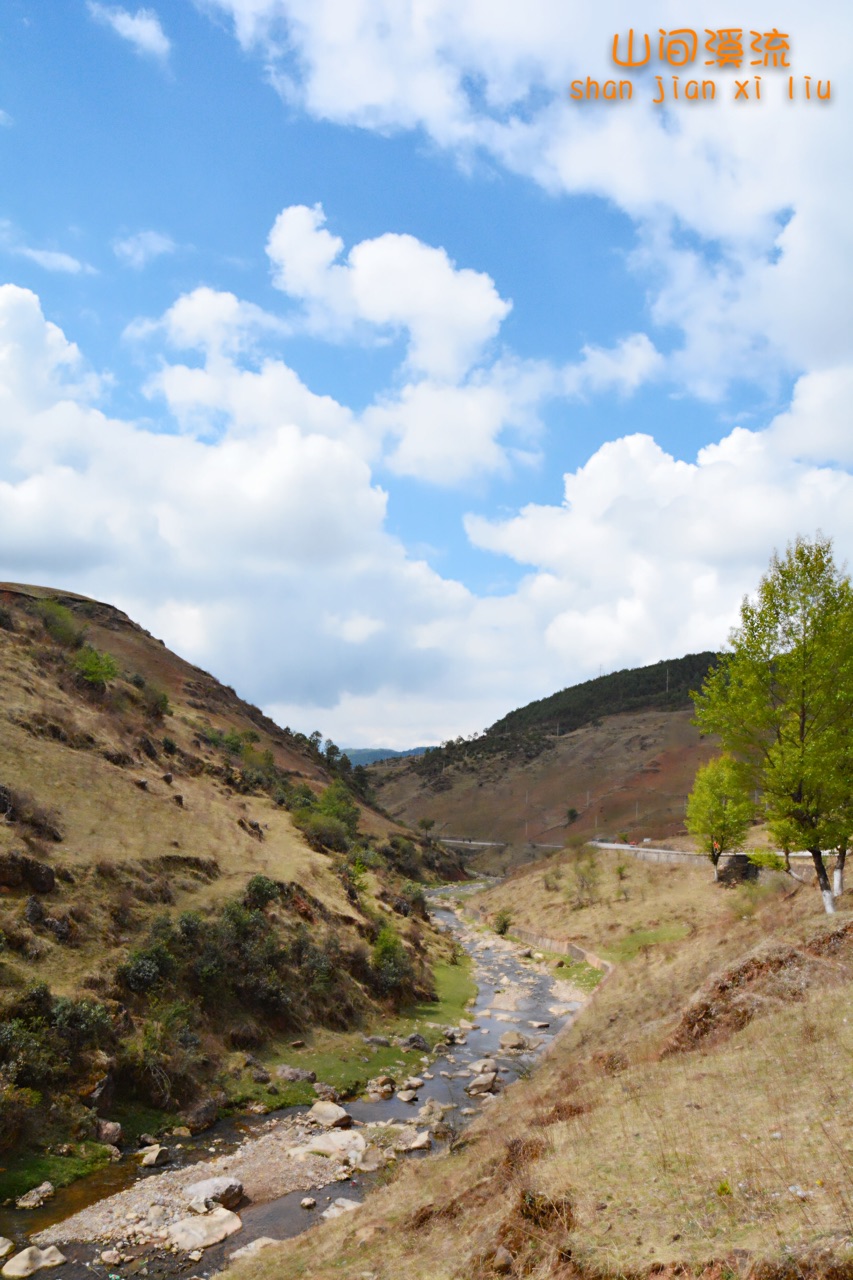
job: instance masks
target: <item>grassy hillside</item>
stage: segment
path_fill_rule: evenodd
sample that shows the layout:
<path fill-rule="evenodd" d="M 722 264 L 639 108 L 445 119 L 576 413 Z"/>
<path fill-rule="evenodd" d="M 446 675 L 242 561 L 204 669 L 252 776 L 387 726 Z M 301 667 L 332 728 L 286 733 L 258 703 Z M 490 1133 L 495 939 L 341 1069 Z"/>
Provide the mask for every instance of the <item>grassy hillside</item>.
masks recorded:
<path fill-rule="evenodd" d="M 474 851 L 469 855 L 472 865 L 497 872 L 539 855 L 533 844 L 558 845 L 595 836 L 627 834 L 632 840 L 673 836 L 683 832 L 685 802 L 698 767 L 716 751 L 713 741 L 700 739 L 689 710 L 621 713 L 552 739 L 533 758 L 506 756 L 479 757 L 461 755 L 435 778 L 424 778 L 410 762 L 387 762 L 368 771 L 376 792 L 389 813 L 414 826 L 420 818 L 433 819 L 438 835 L 500 842 L 508 848 Z"/>
<path fill-rule="evenodd" d="M 83 1140 L 94 1135 L 94 1113 L 82 1105 L 97 1088 L 115 1100 L 175 1110 L 211 1097 L 220 1105 L 259 1094 L 234 1066 L 233 1053 L 246 1048 L 271 1060 L 290 1037 L 359 1026 L 432 993 L 431 961 L 442 949 L 425 916 L 418 881 L 460 877 L 457 858 L 399 828 L 367 804 L 363 775 L 313 741 L 282 730 L 214 678 L 176 656 L 118 610 L 81 597 L 6 584 L 0 586 L 0 1052 L 0 1151 L 38 1150 L 63 1134 Z M 55 1104 L 48 1122 L 46 1097 Z"/>
<path fill-rule="evenodd" d="M 579 1019 L 530 1078 L 511 1086 L 451 1151 L 405 1167 L 358 1212 L 231 1269 L 233 1280 L 357 1279 L 484 1280 L 497 1274 L 568 1280 L 684 1275 L 716 1280 L 845 1277 L 853 1271 L 853 1025 L 853 918 L 848 894 L 837 917 L 827 923 L 816 890 L 781 876 L 735 890 L 713 885 L 708 867 L 655 866 L 599 852 L 599 889 L 588 906 L 578 906 L 573 866 L 535 868 L 485 896 L 488 911 L 508 901 L 519 919 L 540 928 L 543 899 L 559 904 L 550 925 L 610 956 L 615 966 Z"/>
<path fill-rule="evenodd" d="M 447 743 L 414 760 L 388 760 L 369 769 L 370 783 L 388 812 L 411 825 L 430 818 L 441 836 L 506 844 L 507 849 L 474 852 L 471 864 L 481 870 L 503 871 L 536 855 L 533 845 L 563 844 L 567 840 L 625 833 L 632 839 L 672 837 L 683 832 L 684 807 L 697 767 L 714 753 L 714 743 L 701 740 L 692 723 L 691 690 L 700 687 L 715 656 L 702 653 L 590 680 L 514 711 L 477 737 Z"/>

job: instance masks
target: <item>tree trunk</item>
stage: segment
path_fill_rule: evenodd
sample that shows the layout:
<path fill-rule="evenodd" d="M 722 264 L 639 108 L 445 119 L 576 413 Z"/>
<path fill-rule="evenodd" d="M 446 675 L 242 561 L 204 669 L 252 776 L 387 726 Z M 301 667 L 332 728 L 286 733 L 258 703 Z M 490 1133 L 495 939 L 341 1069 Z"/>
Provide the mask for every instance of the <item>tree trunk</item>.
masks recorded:
<path fill-rule="evenodd" d="M 715 851 L 710 854 L 713 867 L 714 875 L 714 882 L 718 882 L 719 876 L 719 872 L 718 865 L 720 857 L 720 851 Z"/>
<path fill-rule="evenodd" d="M 827 914 L 833 914 L 835 910 L 834 900 L 832 891 L 821 851 L 818 847 L 809 850 L 812 856 L 822 897 L 825 910 Z"/>
<path fill-rule="evenodd" d="M 836 863 L 833 874 L 833 895 L 837 898 L 843 894 L 844 890 L 844 872 L 846 860 L 847 847 L 845 843 L 838 848 Z"/>

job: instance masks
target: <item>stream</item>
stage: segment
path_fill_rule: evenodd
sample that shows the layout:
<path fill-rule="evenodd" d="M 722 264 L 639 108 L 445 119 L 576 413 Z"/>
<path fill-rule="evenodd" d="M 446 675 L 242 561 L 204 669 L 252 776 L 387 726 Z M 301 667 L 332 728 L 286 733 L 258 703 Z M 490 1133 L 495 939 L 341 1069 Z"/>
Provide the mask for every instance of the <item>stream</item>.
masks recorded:
<path fill-rule="evenodd" d="M 525 949 L 494 934 L 479 931 L 461 919 L 453 902 L 473 889 L 466 885 L 464 890 L 431 891 L 433 919 L 455 936 L 471 957 L 478 994 L 464 1021 L 474 1025 L 459 1032 L 456 1043 L 438 1046 L 428 1065 L 418 1068 L 425 1081 L 413 1102 L 401 1101 L 396 1093 L 385 1102 L 359 1098 L 343 1103 L 356 1125 L 393 1120 L 426 1128 L 426 1122 L 417 1120 L 418 1110 L 432 1099 L 448 1108 L 446 1122 L 454 1134 L 493 1100 L 493 1095 L 472 1098 L 464 1091 L 472 1076 L 470 1065 L 483 1057 L 496 1059 L 502 1089 L 523 1074 L 580 1009 L 584 996 L 521 953 Z M 260 1237 L 289 1238 L 309 1228 L 334 1199 L 361 1200 L 381 1174 L 362 1174 L 356 1168 L 347 1181 L 293 1191 L 266 1202 L 244 1204 L 238 1210 L 243 1226 L 239 1233 L 205 1250 L 202 1260 L 193 1263 L 187 1256 L 149 1250 L 131 1262 L 107 1267 L 98 1260 L 105 1245 L 74 1243 L 59 1246 L 69 1261 L 54 1273 L 61 1280 L 81 1280 L 85 1277 L 142 1275 L 153 1280 L 181 1275 L 205 1278 L 223 1269 L 230 1255 Z M 164 1170 L 142 1171 L 131 1156 L 61 1190 L 39 1210 L 0 1210 L 0 1231 L 22 1248 L 37 1233 L 147 1177 L 155 1177 Z M 169 1168 L 198 1163 L 198 1178 L 208 1177 L 204 1162 L 230 1152 L 234 1174 L 240 1176 L 240 1148 L 284 1119 L 308 1111 L 305 1106 L 285 1108 L 262 1117 L 249 1116 L 222 1121 L 194 1139 L 186 1139 Z M 530 1043 L 524 1051 L 501 1051 L 501 1035 L 518 1030 Z M 310 1213 L 299 1204 L 306 1195 L 316 1199 L 317 1209 Z M 405 1158 L 419 1158 L 427 1152 L 413 1152 Z M 433 1150 L 442 1143 L 433 1137 Z"/>

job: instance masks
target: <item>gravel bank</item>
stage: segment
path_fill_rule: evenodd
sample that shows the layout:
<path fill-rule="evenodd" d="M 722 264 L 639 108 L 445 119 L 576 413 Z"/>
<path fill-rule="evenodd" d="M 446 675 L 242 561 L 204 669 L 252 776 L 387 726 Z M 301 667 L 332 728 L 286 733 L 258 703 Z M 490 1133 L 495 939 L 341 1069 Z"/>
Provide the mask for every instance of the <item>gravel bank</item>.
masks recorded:
<path fill-rule="evenodd" d="M 289 1151 L 319 1130 L 300 1116 L 282 1118 L 272 1117 L 259 1137 L 250 1137 L 238 1150 L 189 1166 L 147 1176 L 130 1187 L 83 1210 L 33 1237 L 40 1246 L 73 1242 L 134 1245 L 161 1244 L 168 1226 L 190 1212 L 183 1188 L 200 1180 L 227 1174 L 242 1181 L 247 1198 L 259 1204 L 293 1192 L 339 1181 L 339 1161 L 322 1156 L 308 1155 L 298 1159 Z"/>

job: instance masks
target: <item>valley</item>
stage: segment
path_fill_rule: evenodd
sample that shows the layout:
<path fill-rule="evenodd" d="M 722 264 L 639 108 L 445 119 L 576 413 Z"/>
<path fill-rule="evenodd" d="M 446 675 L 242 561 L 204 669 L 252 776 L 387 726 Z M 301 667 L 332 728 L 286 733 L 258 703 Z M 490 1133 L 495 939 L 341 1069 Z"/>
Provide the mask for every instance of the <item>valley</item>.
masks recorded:
<path fill-rule="evenodd" d="M 512 714 L 479 738 L 362 769 L 327 741 L 281 728 L 107 604 L 8 583 L 0 589 L 0 931 L 0 1144 L 0 1228 L 19 1267 L 23 1246 L 62 1250 L 59 1275 L 227 1273 L 235 1279 L 486 1280 L 496 1274 L 577 1280 L 660 1275 L 777 1280 L 843 1277 L 853 1265 L 853 1085 L 844 1065 L 852 1055 L 853 923 L 849 891 L 827 919 L 805 863 L 793 878 L 768 862 L 746 883 L 715 883 L 709 861 L 649 863 L 624 840 L 679 837 L 695 769 L 715 748 L 697 735 L 685 702 L 709 655 L 604 677 Z M 226 1203 L 184 1191 L 209 1174 L 241 1183 Z M 500 874 L 472 886 L 472 866 Z M 588 843 L 592 835 L 616 836 L 617 848 Z M 441 835 L 464 838 L 455 853 Z"/>

